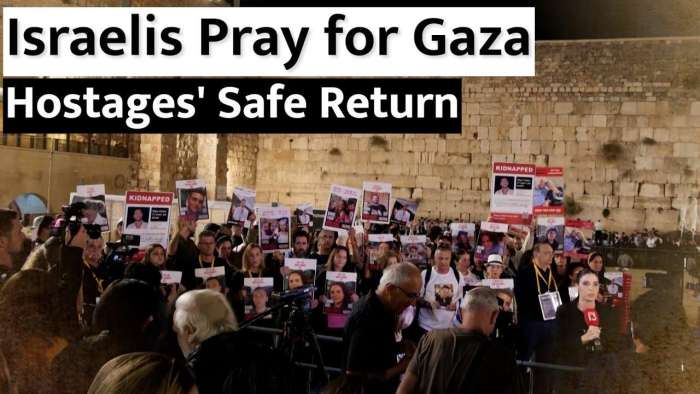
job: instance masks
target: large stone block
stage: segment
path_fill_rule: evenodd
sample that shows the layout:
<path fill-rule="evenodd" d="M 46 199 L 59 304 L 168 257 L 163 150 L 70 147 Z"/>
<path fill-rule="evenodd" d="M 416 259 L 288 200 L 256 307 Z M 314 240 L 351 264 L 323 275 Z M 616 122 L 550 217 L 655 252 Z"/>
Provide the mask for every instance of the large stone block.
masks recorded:
<path fill-rule="evenodd" d="M 655 198 L 664 196 L 664 185 L 661 184 L 643 183 L 640 188 L 639 195 L 640 197 L 644 197 Z"/>
<path fill-rule="evenodd" d="M 675 157 L 696 158 L 700 158 L 700 143 L 673 143 L 673 156 Z"/>

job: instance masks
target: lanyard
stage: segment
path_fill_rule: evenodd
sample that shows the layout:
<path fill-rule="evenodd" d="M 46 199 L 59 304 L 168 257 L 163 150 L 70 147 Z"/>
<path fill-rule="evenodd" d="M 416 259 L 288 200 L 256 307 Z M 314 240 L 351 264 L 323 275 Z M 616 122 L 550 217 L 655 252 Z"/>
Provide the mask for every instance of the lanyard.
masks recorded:
<path fill-rule="evenodd" d="M 546 281 L 547 285 L 547 292 L 549 292 L 550 287 L 552 282 L 553 282 L 552 270 L 550 268 L 548 277 L 546 280 L 540 271 L 539 268 L 536 263 L 533 262 L 534 267 L 536 275 L 536 282 L 538 290 L 538 294 L 542 294 L 541 291 L 540 280 L 538 279 L 542 279 L 542 281 Z M 554 285 L 557 292 L 558 290 L 556 282 L 556 281 L 554 281 Z"/>
<path fill-rule="evenodd" d="M 246 272 L 250 278 L 254 278 L 253 273 L 250 271 L 246 271 Z M 257 275 L 258 278 L 261 278 L 262 276 L 262 271 L 260 271 Z"/>
<path fill-rule="evenodd" d="M 203 266 L 201 255 L 199 255 L 198 258 L 198 260 L 200 268 L 204 268 L 204 264 Z M 216 258 L 214 258 L 211 263 L 211 264 L 210 268 L 214 268 L 214 263 L 215 265 Z"/>

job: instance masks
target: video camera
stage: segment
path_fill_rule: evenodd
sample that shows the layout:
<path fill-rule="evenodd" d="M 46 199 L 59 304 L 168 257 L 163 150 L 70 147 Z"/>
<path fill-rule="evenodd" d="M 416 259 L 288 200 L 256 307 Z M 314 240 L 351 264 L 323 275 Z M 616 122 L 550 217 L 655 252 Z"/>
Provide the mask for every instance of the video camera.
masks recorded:
<path fill-rule="evenodd" d="M 121 240 L 116 242 L 108 242 L 106 247 L 111 251 L 107 257 L 106 257 L 102 266 L 104 270 L 104 276 L 108 279 L 108 283 L 122 278 L 123 276 L 124 270 L 132 259 L 139 251 L 138 247 L 140 243 L 140 236 L 132 234 L 123 234 Z"/>
<path fill-rule="evenodd" d="M 94 224 L 88 224 L 83 213 L 86 208 L 86 204 L 82 202 L 76 202 L 69 205 L 62 206 L 63 218 L 62 220 L 59 219 L 54 227 L 57 236 L 64 236 L 64 231 L 67 227 L 71 237 L 75 236 L 79 231 L 81 226 L 84 227 L 90 239 L 99 239 L 101 236 L 101 226 Z"/>

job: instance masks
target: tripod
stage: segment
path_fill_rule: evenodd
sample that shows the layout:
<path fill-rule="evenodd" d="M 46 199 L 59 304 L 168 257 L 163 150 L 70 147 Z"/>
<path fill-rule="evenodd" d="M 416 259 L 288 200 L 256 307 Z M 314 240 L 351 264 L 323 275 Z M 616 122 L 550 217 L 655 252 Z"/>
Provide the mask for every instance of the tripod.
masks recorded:
<path fill-rule="evenodd" d="M 280 351 L 289 367 L 280 372 L 280 376 L 285 392 L 290 394 L 299 392 L 295 390 L 298 379 L 296 362 L 299 355 L 297 345 L 307 346 L 311 348 L 312 361 L 316 360 L 316 370 L 321 378 L 321 383 L 326 385 L 329 381 L 317 336 L 310 324 L 308 315 L 307 294 L 293 299 L 283 301 L 266 311 L 257 315 L 240 326 L 240 331 L 275 313 L 286 314 L 282 328 L 281 339 L 276 346 L 276 350 Z M 307 378 L 305 391 L 310 393 L 311 371 Z"/>

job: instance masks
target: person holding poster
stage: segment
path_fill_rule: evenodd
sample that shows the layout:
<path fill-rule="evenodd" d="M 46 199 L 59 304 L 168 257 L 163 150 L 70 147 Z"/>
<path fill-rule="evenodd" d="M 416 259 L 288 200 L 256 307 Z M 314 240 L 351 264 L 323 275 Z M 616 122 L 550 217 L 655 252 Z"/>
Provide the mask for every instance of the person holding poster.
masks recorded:
<path fill-rule="evenodd" d="M 126 213 L 124 234 L 134 234 L 140 237 L 139 249 L 143 250 L 152 244 L 168 245 L 170 222 L 170 215 L 173 199 L 173 193 L 155 192 L 127 191 L 126 195 L 125 208 Z"/>
<path fill-rule="evenodd" d="M 353 227 L 355 218 L 355 208 L 360 194 L 360 190 L 338 185 L 332 185 L 326 212 L 324 219 L 324 228 L 332 230 L 348 230 Z"/>
<path fill-rule="evenodd" d="M 227 265 L 225 261 L 219 257 L 215 255 L 216 245 L 215 233 L 206 230 L 199 233 L 198 244 L 199 255 L 193 265 L 195 275 L 194 288 L 207 288 L 217 290 L 223 293 L 225 288 L 225 283 L 226 269 Z"/>
<path fill-rule="evenodd" d="M 492 187 L 493 192 L 491 197 L 490 216 L 490 221 L 511 224 L 530 224 L 533 212 L 533 185 L 535 173 L 535 166 L 530 164 L 510 163 L 503 163 L 493 162 Z"/>
<path fill-rule="evenodd" d="M 255 221 L 255 203 L 256 193 L 254 190 L 241 187 L 235 187 L 231 199 L 231 206 L 229 210 L 227 222 L 232 224 L 236 223 L 242 227 L 248 227 L 250 222 Z"/>
<path fill-rule="evenodd" d="M 289 241 L 289 208 L 280 207 L 276 208 L 260 208 L 259 211 L 260 216 L 259 231 L 260 246 L 264 252 L 281 251 L 285 251 L 290 248 Z"/>
<path fill-rule="evenodd" d="M 417 211 L 417 203 L 413 201 L 401 198 L 397 198 L 394 204 L 391 215 L 391 223 L 397 224 L 401 226 L 405 226 L 409 224 L 413 219 Z"/>
<path fill-rule="evenodd" d="M 248 320 L 267 311 L 270 307 L 269 303 L 273 288 L 274 279 L 270 277 L 257 277 L 253 278 L 244 278 L 244 301 L 245 319 Z M 271 319 L 272 315 L 268 315 L 265 319 Z"/>
<path fill-rule="evenodd" d="M 533 210 L 534 214 L 552 214 L 561 215 L 564 213 L 563 204 L 564 195 L 563 176 L 563 168 L 559 167 L 536 167 L 536 173 L 535 184 L 533 194 Z"/>
<path fill-rule="evenodd" d="M 475 227 L 474 223 L 450 223 L 450 230 L 452 237 L 452 243 L 453 253 L 460 249 L 466 250 L 468 251 L 472 249 L 471 245 L 473 241 L 475 231 Z"/>
<path fill-rule="evenodd" d="M 70 198 L 70 204 L 77 202 L 83 202 L 86 206 L 83 212 L 86 222 L 85 224 L 92 224 L 99 225 L 102 232 L 107 232 L 110 230 L 109 221 L 107 215 L 105 200 L 105 188 L 104 184 L 98 184 L 94 185 L 78 185 L 75 193 L 71 193 Z"/>
<path fill-rule="evenodd" d="M 537 217 L 537 242 L 545 242 L 549 244 L 555 252 L 562 252 L 564 249 L 565 217 L 545 217 Z"/>
<path fill-rule="evenodd" d="M 588 256 L 588 254 L 593 246 L 593 242 L 592 238 L 593 234 L 593 223 L 589 221 L 567 219 L 566 223 L 564 239 L 564 250 L 565 254 L 573 259 L 580 260 L 585 260 Z"/>
<path fill-rule="evenodd" d="M 426 244 L 426 235 L 409 235 L 409 236 L 400 236 L 401 244 L 401 252 L 403 261 L 411 263 L 415 265 L 420 269 L 424 269 L 427 268 L 428 262 L 427 263 L 429 253 Z"/>
<path fill-rule="evenodd" d="M 389 213 L 388 208 L 391 195 L 391 185 L 387 183 L 375 182 L 363 182 L 363 201 L 362 220 L 365 221 L 375 223 L 389 223 Z"/>
<path fill-rule="evenodd" d="M 553 251 L 550 245 L 546 243 L 536 243 L 533 249 L 533 264 L 521 264 L 515 283 L 515 296 L 518 307 L 518 321 L 520 325 L 524 343 L 519 359 L 524 360 L 530 360 L 535 353 L 537 362 L 552 362 L 553 351 L 552 346 L 556 332 L 556 312 L 561 303 L 557 285 L 551 267 Z M 551 392 L 552 374 L 545 370 L 537 370 L 535 378 L 536 392 Z"/>
<path fill-rule="evenodd" d="M 179 202 L 179 211 L 181 217 L 185 217 L 190 220 L 204 220 L 209 219 L 208 204 L 207 200 L 206 185 L 203 180 L 196 179 L 198 180 L 184 180 L 176 181 L 176 186 Z"/>
<path fill-rule="evenodd" d="M 296 216 L 297 226 L 298 227 L 308 232 L 313 226 L 313 219 L 314 215 L 313 210 L 313 205 L 310 203 L 302 203 L 297 206 L 294 212 L 295 216 Z"/>
<path fill-rule="evenodd" d="M 326 277 L 325 292 L 328 296 L 324 296 L 323 302 L 324 306 L 323 310 L 327 318 L 327 322 L 326 327 L 332 330 L 339 331 L 343 328 L 352 309 L 353 304 L 360 299 L 356 292 L 357 273 L 335 272 L 328 272 Z"/>
<path fill-rule="evenodd" d="M 288 268 L 288 272 L 286 280 L 285 280 L 283 289 L 284 291 L 297 289 L 304 287 L 314 286 L 315 282 L 316 261 L 312 259 L 285 258 L 284 266 Z"/>

